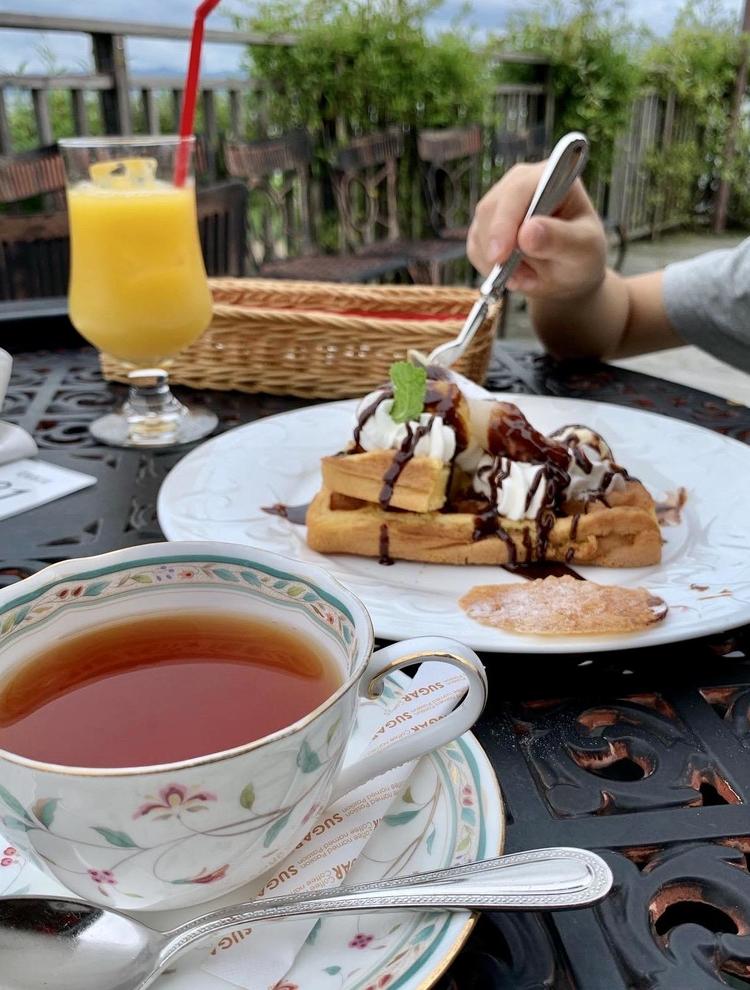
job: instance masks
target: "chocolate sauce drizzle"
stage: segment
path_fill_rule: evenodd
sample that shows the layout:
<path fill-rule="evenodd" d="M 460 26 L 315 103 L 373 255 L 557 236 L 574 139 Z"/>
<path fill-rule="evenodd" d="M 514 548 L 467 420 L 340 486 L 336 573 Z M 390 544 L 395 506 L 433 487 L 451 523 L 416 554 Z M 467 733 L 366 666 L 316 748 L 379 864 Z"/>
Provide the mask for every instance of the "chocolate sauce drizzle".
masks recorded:
<path fill-rule="evenodd" d="M 508 551 L 507 569 L 529 578 L 549 575 L 581 577 L 567 565 L 574 557 L 574 550 L 568 550 L 565 563 L 533 563 L 533 557 L 544 558 L 548 549 L 549 539 L 570 481 L 568 469 L 571 455 L 580 470 L 587 475 L 593 471 L 593 464 L 575 435 L 561 443 L 557 438 L 573 427 L 562 427 L 549 438 L 534 429 L 519 409 L 510 403 L 497 403 L 489 425 L 487 446 L 495 460 L 479 469 L 478 476 L 485 475 L 490 487 L 488 507 L 474 516 L 473 542 L 494 536 L 504 541 Z M 384 475 L 378 502 L 383 510 L 389 510 L 395 487 L 404 468 L 415 455 L 419 441 L 429 434 L 438 417 L 455 432 L 455 450 L 450 466 L 452 475 L 456 457 L 468 444 L 466 425 L 459 414 L 460 390 L 441 369 L 429 369 L 424 410 L 430 415 L 424 424 L 406 424 L 406 435 Z M 522 532 L 523 564 L 518 561 L 518 547 L 512 535 L 501 525 L 497 505 L 497 496 L 509 474 L 512 460 L 541 465 L 524 500 L 527 513 L 543 483 L 544 493 L 534 518 L 537 534 L 535 547 L 528 525 Z M 359 414 L 354 432 L 354 444 L 360 449 L 360 437 L 365 424 L 383 402 L 393 397 L 393 387 L 385 386 Z M 605 492 L 616 474 L 629 478 L 626 471 L 613 464 L 602 480 L 601 488 L 585 494 L 583 512 L 587 512 L 590 502 L 599 500 L 608 506 Z M 390 564 L 388 526 L 384 522 L 381 526 L 379 540 L 380 564 Z M 576 513 L 571 524 L 570 538 L 576 540 L 581 513 Z M 602 453 L 601 444 L 591 444 Z"/>
<path fill-rule="evenodd" d="M 502 465 L 502 458 L 500 461 L 483 467 L 478 470 L 479 475 L 486 474 L 490 489 L 489 508 L 475 516 L 472 537 L 474 542 L 492 535 L 496 536 L 505 543 L 508 553 L 508 563 L 512 565 L 517 562 L 517 550 L 516 545 L 510 533 L 502 527 L 497 509 L 497 496 L 504 480 L 508 477 L 510 469 L 509 461 L 505 469 Z"/>
<path fill-rule="evenodd" d="M 525 563 L 531 563 L 533 558 L 533 544 L 529 527 L 524 527 L 522 540 L 525 553 Z"/>
<path fill-rule="evenodd" d="M 537 529 L 536 556 L 545 557 L 550 535 L 566 489 L 570 481 L 568 467 L 570 454 L 564 445 L 548 438 L 533 428 L 518 408 L 509 403 L 498 403 L 490 422 L 488 433 L 488 448 L 495 456 L 490 482 L 492 502 L 496 505 L 498 492 L 509 470 L 503 468 L 503 459 L 541 465 L 527 492 L 524 508 L 524 512 L 528 512 L 539 490 L 540 485 L 544 484 L 544 492 L 534 518 Z M 527 561 L 532 554 L 530 536 L 526 536 L 525 548 Z M 496 481 L 493 485 L 493 474 Z"/>
<path fill-rule="evenodd" d="M 459 412 L 462 395 L 457 385 L 450 383 L 428 381 L 425 402 L 425 410 L 442 419 L 444 423 L 454 431 L 455 439 L 454 459 L 468 444 L 468 437 L 466 425 Z"/>
<path fill-rule="evenodd" d="M 585 452 L 577 442 L 571 444 L 570 448 L 573 457 L 577 465 L 584 474 L 590 474 L 593 469 L 593 464 Z"/>
<path fill-rule="evenodd" d="M 387 523 L 382 523 L 380 527 L 379 536 L 379 564 L 389 566 L 395 563 L 389 554 L 389 531 Z"/>
<path fill-rule="evenodd" d="M 512 460 L 553 465 L 556 472 L 566 476 L 568 484 L 567 469 L 569 458 L 568 450 L 565 445 L 543 435 L 532 426 L 518 408 L 509 403 L 497 403 L 496 415 L 491 418 L 488 433 L 488 450 L 493 454 L 507 457 Z"/>
<path fill-rule="evenodd" d="M 383 484 L 379 496 L 379 504 L 384 510 L 388 509 L 393 496 L 394 488 L 405 466 L 415 455 L 417 445 L 424 436 L 428 435 L 435 420 L 435 416 L 433 414 L 425 424 L 421 424 L 412 429 L 411 423 L 406 424 L 406 435 L 400 447 L 395 453 L 391 462 L 383 477 Z"/>
<path fill-rule="evenodd" d="M 616 464 L 611 460 L 612 454 L 611 450 L 605 448 L 603 438 L 582 424 L 569 424 L 559 428 L 551 434 L 551 438 L 557 440 L 565 437 L 562 441 L 569 448 L 578 467 L 586 474 L 590 474 L 593 469 L 593 465 L 590 459 L 581 447 L 582 439 L 573 432 L 568 438 L 564 435 L 569 431 L 586 431 L 592 433 L 592 439 L 583 443 L 596 451 L 602 459 L 609 459 L 613 469 L 604 477 L 597 493 L 603 494 L 616 475 L 622 476 L 625 481 L 634 480 L 626 469 Z"/>
<path fill-rule="evenodd" d="M 575 541 L 576 540 L 581 513 L 575 513 L 572 519 L 570 530 L 570 541 Z"/>
<path fill-rule="evenodd" d="M 353 435 L 355 445 L 359 448 L 361 433 L 365 424 L 383 402 L 389 399 L 393 398 L 393 388 L 390 386 L 384 386 L 373 401 L 359 413 Z"/>
<path fill-rule="evenodd" d="M 584 493 L 582 500 L 583 502 L 583 514 L 588 514 L 590 505 L 595 502 L 600 502 L 607 508 L 611 508 L 611 505 L 604 493 L 604 489 L 598 489 L 593 491 Z"/>
<path fill-rule="evenodd" d="M 496 508 L 492 506 L 487 511 L 475 516 L 472 537 L 474 542 L 492 535 L 496 536 L 505 543 L 508 553 L 508 563 L 513 566 L 517 560 L 517 547 L 511 534 L 500 525 L 499 518 Z"/>
<path fill-rule="evenodd" d="M 406 422 L 406 435 L 401 445 L 394 455 L 392 461 L 383 477 L 383 483 L 379 496 L 379 504 L 385 511 L 389 508 L 395 486 L 406 465 L 414 457 L 419 441 L 430 433 L 435 421 L 439 418 L 454 431 L 455 439 L 455 448 L 451 468 L 457 454 L 466 447 L 468 440 L 465 425 L 459 415 L 459 405 L 461 394 L 457 386 L 452 383 L 428 381 L 425 398 L 425 411 L 430 415 L 426 422 L 415 425 Z M 354 441 L 358 446 L 363 427 L 381 403 L 393 395 L 393 389 L 387 388 L 360 413 L 354 433 Z"/>
<path fill-rule="evenodd" d="M 563 477 L 557 478 L 547 465 L 540 465 L 525 497 L 524 514 L 528 511 L 539 489 L 540 485 L 544 484 L 544 493 L 534 519 L 537 529 L 536 551 L 538 557 L 544 557 L 548 546 L 550 533 L 554 525 L 556 517 L 555 511 L 562 497 L 562 493 L 567 482 Z M 483 521 L 486 515 L 495 514 L 495 529 L 489 530 L 487 522 L 475 526 L 473 537 L 475 541 L 484 537 L 492 532 L 510 544 L 512 540 L 506 530 L 501 526 L 497 508 L 498 496 L 503 484 L 510 472 L 510 461 L 506 458 L 498 457 L 483 470 L 479 470 L 478 475 L 486 474 L 490 489 L 490 508 L 475 519 Z M 534 549 L 529 528 L 525 527 L 523 533 L 522 544 L 527 562 L 533 555 Z M 511 564 L 517 555 L 515 544 Z"/>
<path fill-rule="evenodd" d="M 558 428 L 550 434 L 550 438 L 561 442 L 570 447 L 576 447 L 582 442 L 576 431 L 586 431 L 592 433 L 594 440 L 587 444 L 598 452 L 600 456 L 604 456 L 601 437 L 584 424 L 576 423 L 564 425 Z M 571 436 L 567 437 L 564 435 L 571 430 Z"/>
<path fill-rule="evenodd" d="M 577 580 L 587 580 L 566 563 L 549 561 L 539 561 L 528 563 L 520 563 L 513 566 L 504 564 L 504 569 L 527 580 L 543 579 L 547 577 L 559 577 L 570 576 Z"/>

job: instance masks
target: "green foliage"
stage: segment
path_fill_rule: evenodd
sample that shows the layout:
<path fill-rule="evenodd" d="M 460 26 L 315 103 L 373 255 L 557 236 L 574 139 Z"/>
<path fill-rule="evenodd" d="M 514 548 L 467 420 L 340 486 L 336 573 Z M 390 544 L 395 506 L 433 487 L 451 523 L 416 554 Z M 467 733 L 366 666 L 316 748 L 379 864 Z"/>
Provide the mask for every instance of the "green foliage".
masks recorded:
<path fill-rule="evenodd" d="M 558 0 L 548 0 L 540 11 L 519 13 L 502 45 L 506 49 L 544 54 L 552 64 L 552 80 L 556 101 L 556 135 L 571 129 L 582 129 L 590 139 L 592 152 L 589 179 L 609 176 L 617 138 L 628 126 L 632 101 L 641 93 L 654 90 L 665 99 L 672 93 L 678 98 L 671 141 L 649 154 L 644 163 L 650 178 L 648 195 L 657 214 L 667 209 L 689 217 L 694 207 L 699 188 L 709 189 L 723 173 L 733 182 L 735 213 L 750 217 L 750 130 L 743 126 L 738 143 L 740 152 L 730 170 L 723 161 L 732 89 L 737 69 L 741 43 L 734 19 L 728 17 L 719 0 L 686 0 L 668 37 L 658 40 L 629 23 L 626 5 L 616 0 L 576 0 L 572 8 Z M 503 79 L 523 79 L 524 67 L 502 65 Z"/>
<path fill-rule="evenodd" d="M 557 137 L 570 130 L 583 130 L 591 142 L 591 168 L 597 174 L 606 175 L 611 167 L 615 138 L 627 122 L 630 106 L 640 81 L 640 70 L 631 53 L 639 38 L 623 12 L 621 4 L 597 0 L 576 0 L 572 11 L 559 0 L 550 0 L 539 10 L 514 15 L 502 46 L 506 50 L 540 54 L 550 60 L 556 105 L 555 128 Z M 500 67 L 501 79 L 517 79 L 523 68 L 507 64 Z"/>
<path fill-rule="evenodd" d="M 30 94 L 19 94 L 8 99 L 9 121 L 13 151 L 29 150 L 39 146 L 35 118 Z M 49 115 L 55 140 L 75 134 L 70 94 L 66 91 L 53 90 L 48 93 Z M 90 135 L 97 135 L 102 133 L 100 112 L 95 94 L 87 94 L 85 104 Z"/>
<path fill-rule="evenodd" d="M 393 124 L 412 126 L 445 126 L 480 118 L 488 93 L 488 76 L 484 61 L 466 40 L 452 34 L 430 39 L 423 26 L 426 15 L 439 6 L 439 0 L 372 0 L 365 4 L 352 0 L 264 0 L 250 17 L 240 19 L 244 27 L 267 32 L 294 31 L 300 42 L 292 47 L 255 47 L 248 56 L 251 75 L 272 94 L 269 107 L 270 123 L 282 131 L 297 126 L 334 133 L 336 119 L 345 120 L 354 132 L 365 133 Z"/>
<path fill-rule="evenodd" d="M 695 209 L 697 189 L 701 175 L 705 168 L 705 158 L 697 141 L 693 138 L 675 142 L 662 149 L 647 155 L 644 164 L 650 178 L 647 189 L 648 200 L 658 219 L 667 215 L 682 217 L 689 222 Z"/>
<path fill-rule="evenodd" d="M 705 126 L 715 126 L 718 108 L 722 109 L 722 115 L 726 120 L 727 100 L 733 86 L 740 49 L 740 40 L 734 23 L 726 18 L 715 3 L 704 3 L 688 0 L 676 17 L 674 27 L 668 37 L 652 43 L 643 56 L 644 70 L 651 86 L 665 95 L 674 90 L 679 99 L 692 107 L 699 123 Z"/>
<path fill-rule="evenodd" d="M 650 87 L 666 98 L 671 91 L 676 95 L 679 109 L 674 128 L 676 135 L 675 143 L 650 156 L 651 188 L 658 191 L 656 201 L 670 195 L 683 198 L 688 190 L 695 201 L 697 187 L 711 188 L 721 176 L 728 177 L 740 194 L 734 201 L 739 204 L 749 177 L 746 165 L 750 143 L 744 129 L 740 132 L 738 144 L 739 155 L 730 170 L 723 161 L 732 95 L 742 44 L 733 19 L 729 19 L 716 0 L 687 0 L 677 17 L 672 31 L 667 38 L 653 42 L 643 56 L 644 73 Z M 738 211 L 749 217 L 750 200 Z"/>
<path fill-rule="evenodd" d="M 250 13 L 236 16 L 240 25 L 263 33 L 292 32 L 299 39 L 295 46 L 254 46 L 247 54 L 247 69 L 266 98 L 260 101 L 255 91 L 247 96 L 248 137 L 304 126 L 326 139 L 317 145 L 314 169 L 319 177 L 337 142 L 395 124 L 414 131 L 421 127 L 441 127 L 488 119 L 492 88 L 499 82 L 538 81 L 538 66 L 492 61 L 502 50 L 534 53 L 550 60 L 557 136 L 571 129 L 582 129 L 592 142 L 588 182 L 609 177 L 618 137 L 628 127 L 633 100 L 646 89 L 678 97 L 671 143 L 650 153 L 645 164 L 650 174 L 648 195 L 657 212 L 667 209 L 690 213 L 699 188 L 710 191 L 722 176 L 733 185 L 732 216 L 743 221 L 750 220 L 750 113 L 740 121 L 736 158 L 729 164 L 724 157 L 733 85 L 744 42 L 720 0 L 686 0 L 668 37 L 656 39 L 631 24 L 626 0 L 524 0 L 506 35 L 483 50 L 458 31 L 434 37 L 425 30 L 425 18 L 439 8 L 444 0 L 246 0 Z M 408 138 L 401 167 L 399 207 L 404 234 L 418 237 L 422 223 L 414 143 Z M 9 93 L 7 103 L 13 146 L 19 151 L 39 144 L 30 94 Z M 73 134 L 72 106 L 68 92 L 50 91 L 49 108 L 55 138 Z M 317 235 L 325 246 L 337 247 L 337 229 L 328 200 Z M 172 95 L 163 91 L 156 100 L 162 133 L 174 131 Z M 98 94 L 88 93 L 85 101 L 90 133 L 102 133 Z M 222 94 L 215 105 L 220 132 L 229 130 L 229 103 Z M 67 71 L 43 45 L 39 51 L 49 75 Z M 136 97 L 133 104 L 134 130 L 145 131 L 143 108 Z M 1 67 L 5 73 L 22 73 L 25 67 Z M 200 130 L 201 104 L 196 121 Z"/>

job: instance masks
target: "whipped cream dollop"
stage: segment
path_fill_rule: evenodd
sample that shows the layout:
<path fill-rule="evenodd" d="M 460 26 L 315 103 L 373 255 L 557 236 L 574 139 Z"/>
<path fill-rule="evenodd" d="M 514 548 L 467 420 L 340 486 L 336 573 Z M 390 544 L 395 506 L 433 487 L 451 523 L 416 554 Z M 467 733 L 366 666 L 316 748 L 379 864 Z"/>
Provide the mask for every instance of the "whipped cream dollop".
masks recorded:
<path fill-rule="evenodd" d="M 473 489 L 491 501 L 494 499 L 498 514 L 511 520 L 535 519 L 539 513 L 546 495 L 547 485 L 545 465 L 511 460 L 507 458 L 484 454 L 479 461 L 473 481 Z"/>
<path fill-rule="evenodd" d="M 472 483 L 473 489 L 495 504 L 498 514 L 511 520 L 536 519 L 546 501 L 551 501 L 548 489 L 549 474 L 546 464 L 518 461 L 484 452 L 477 462 Z M 575 499 L 595 491 L 603 495 L 624 488 L 627 475 L 614 461 L 612 451 L 604 439 L 588 427 L 568 425 L 550 436 L 568 448 L 570 458 L 567 470 L 569 482 L 561 493 L 563 499 Z"/>
<path fill-rule="evenodd" d="M 571 456 L 567 470 L 571 479 L 564 492 L 565 499 L 576 499 L 590 492 L 599 492 L 604 495 L 610 492 L 624 489 L 626 482 L 626 473 L 614 462 L 611 448 L 599 434 L 585 426 L 573 425 L 564 427 L 552 434 L 552 438 L 567 445 Z"/>
<path fill-rule="evenodd" d="M 550 434 L 550 438 L 559 441 L 569 447 L 574 446 L 587 446 L 595 450 L 601 459 L 613 460 L 613 452 L 603 437 L 588 427 L 581 425 L 567 425 Z"/>
<path fill-rule="evenodd" d="M 430 457 L 448 465 L 452 460 L 456 449 L 456 440 L 455 431 L 443 421 L 442 417 L 425 412 L 421 413 L 418 420 L 412 420 L 407 423 L 396 423 L 390 415 L 394 400 L 388 397 L 382 398 L 383 391 L 375 391 L 367 396 L 361 401 L 357 410 L 358 442 L 360 447 L 366 451 L 400 448 L 408 436 L 412 435 L 418 427 L 425 430 L 424 435 L 420 437 L 414 449 L 414 455 Z M 362 423 L 361 416 L 373 406 L 375 407 Z M 383 400 L 378 402 L 379 397 Z"/>

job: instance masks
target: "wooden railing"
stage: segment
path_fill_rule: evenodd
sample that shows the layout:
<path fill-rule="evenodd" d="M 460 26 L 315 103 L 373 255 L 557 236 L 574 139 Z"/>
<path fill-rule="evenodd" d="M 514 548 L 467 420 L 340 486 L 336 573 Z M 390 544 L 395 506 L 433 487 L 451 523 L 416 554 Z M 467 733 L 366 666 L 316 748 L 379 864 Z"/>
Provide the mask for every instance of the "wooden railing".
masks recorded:
<path fill-rule="evenodd" d="M 168 130 L 177 130 L 184 80 L 182 76 L 139 76 L 130 74 L 125 54 L 125 39 L 131 36 L 188 41 L 191 30 L 181 27 L 0 12 L 0 28 L 76 33 L 89 35 L 95 72 L 84 74 L 39 75 L 34 74 L 0 75 L 0 154 L 14 151 L 8 109 L 10 94 L 31 95 L 38 145 L 50 144 L 55 138 L 49 105 L 50 92 L 65 90 L 69 95 L 75 134 L 86 135 L 89 131 L 89 105 L 93 93 L 98 103 L 98 128 L 105 134 L 133 134 L 136 116 L 142 117 L 144 132 L 160 133 L 162 120 L 163 94 L 168 94 L 169 117 Z M 247 78 L 219 78 L 204 76 L 201 82 L 202 129 L 209 145 L 213 147 L 218 139 L 217 99 L 224 97 L 231 127 L 235 134 L 244 134 L 247 95 L 254 94 L 253 109 L 259 133 L 265 130 L 262 88 Z M 206 30 L 206 43 L 242 45 L 293 45 L 294 37 L 287 34 L 261 34 L 249 31 Z"/>
<path fill-rule="evenodd" d="M 508 168 L 517 162 L 541 159 L 551 150 L 553 134 L 555 105 L 551 64 L 542 56 L 526 53 L 503 52 L 495 57 L 494 63 L 498 67 L 508 63 L 523 64 L 533 67 L 534 80 L 521 83 L 503 83 L 495 86 L 487 116 L 492 166 L 494 170 Z"/>
<path fill-rule="evenodd" d="M 663 96 L 654 91 L 645 91 L 634 101 L 627 129 L 621 135 L 616 146 L 614 166 L 610 182 L 609 211 L 619 216 L 631 239 L 656 235 L 668 229 L 682 225 L 691 219 L 692 203 L 686 202 L 685 189 L 673 187 L 666 178 L 656 181 L 649 163 L 652 157 L 669 153 L 669 149 L 696 138 L 699 128 L 694 116 L 681 103 L 674 92 Z"/>
<path fill-rule="evenodd" d="M 8 108 L 11 100 L 30 99 L 38 146 L 50 145 L 58 136 L 50 110 L 51 93 L 67 93 L 74 134 L 88 134 L 93 120 L 97 133 L 114 134 L 176 132 L 183 93 L 183 76 L 132 75 L 128 68 L 125 49 L 126 38 L 156 38 L 188 41 L 191 30 L 182 27 L 6 13 L 0 13 L 0 28 L 81 33 L 90 38 L 94 72 L 82 74 L 37 75 L 0 75 L 0 154 L 23 149 L 13 147 Z M 684 190 L 655 189 L 648 157 L 695 132 L 695 124 L 673 95 L 665 98 L 645 92 L 634 102 L 629 125 L 618 142 L 611 176 L 587 176 L 597 208 L 612 224 L 621 225 L 629 238 L 651 234 L 686 221 Z M 543 158 L 552 145 L 554 106 L 552 68 L 543 58 L 525 53 L 502 53 L 499 61 L 528 63 L 535 67 L 535 82 L 498 85 L 483 116 L 486 147 L 482 182 L 486 187 L 515 162 Z M 241 138 L 268 136 L 267 100 L 269 95 L 261 82 L 247 77 L 220 77 L 202 76 L 198 130 L 204 137 L 206 176 L 216 176 L 216 157 L 224 132 Z M 295 45 L 294 35 L 211 29 L 206 32 L 206 42 L 244 46 Z M 348 134 L 347 122 L 342 121 L 336 133 Z"/>

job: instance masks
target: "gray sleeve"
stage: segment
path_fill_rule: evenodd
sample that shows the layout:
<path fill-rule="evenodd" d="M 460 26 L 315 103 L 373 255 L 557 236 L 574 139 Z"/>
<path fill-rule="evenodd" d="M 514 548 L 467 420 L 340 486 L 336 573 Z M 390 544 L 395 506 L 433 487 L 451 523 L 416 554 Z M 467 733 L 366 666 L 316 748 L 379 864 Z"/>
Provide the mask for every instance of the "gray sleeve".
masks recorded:
<path fill-rule="evenodd" d="M 668 265 L 664 270 L 663 295 L 666 311 L 677 333 L 689 344 L 693 344 L 732 365 L 750 372 L 750 237 L 734 248 L 709 252 L 692 259 Z"/>

